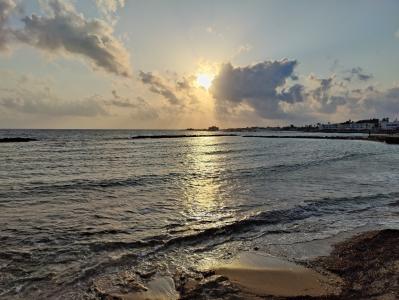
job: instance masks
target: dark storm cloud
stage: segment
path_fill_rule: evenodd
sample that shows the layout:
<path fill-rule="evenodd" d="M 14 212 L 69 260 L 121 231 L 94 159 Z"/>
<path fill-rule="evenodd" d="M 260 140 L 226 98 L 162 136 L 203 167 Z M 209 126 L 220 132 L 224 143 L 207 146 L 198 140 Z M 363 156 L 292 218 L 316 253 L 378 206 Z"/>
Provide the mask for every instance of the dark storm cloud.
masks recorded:
<path fill-rule="evenodd" d="M 11 38 L 11 34 L 14 41 L 20 42 L 45 51 L 52 54 L 57 54 L 78 55 L 88 60 L 94 68 L 99 68 L 106 71 L 120 76 L 127 77 L 131 76 L 130 58 L 128 52 L 120 41 L 113 36 L 113 28 L 107 23 L 98 19 L 86 19 L 82 14 L 78 13 L 70 3 L 60 0 L 52 0 L 45 2 L 43 9 L 48 15 L 42 16 L 34 14 L 30 16 L 25 16 L 22 20 L 24 27 L 21 29 L 11 29 L 6 26 L 6 22 L 11 12 L 16 6 L 12 0 L 0 0 L 0 47 L 5 49 Z"/>
<path fill-rule="evenodd" d="M 249 104 L 259 115 L 269 118 L 280 118 L 284 116 L 284 112 L 280 109 L 280 103 L 285 102 L 290 103 L 299 102 L 303 100 L 302 94 L 303 86 L 299 84 L 289 87 L 284 87 L 288 79 L 297 77 L 293 73 L 298 61 L 285 59 L 280 61 L 266 61 L 253 65 L 242 67 L 234 67 L 231 63 L 224 64 L 221 68 L 219 73 L 213 81 L 210 91 L 213 96 L 219 103 L 219 105 L 237 105 L 241 103 Z"/>

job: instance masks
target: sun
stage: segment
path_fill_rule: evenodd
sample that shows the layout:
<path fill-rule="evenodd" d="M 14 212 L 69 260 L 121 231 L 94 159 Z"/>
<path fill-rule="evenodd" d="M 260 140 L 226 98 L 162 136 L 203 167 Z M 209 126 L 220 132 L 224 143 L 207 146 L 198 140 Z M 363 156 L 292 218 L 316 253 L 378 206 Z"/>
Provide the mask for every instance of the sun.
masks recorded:
<path fill-rule="evenodd" d="M 196 78 L 196 82 L 198 86 L 203 88 L 207 90 L 209 89 L 212 84 L 213 78 L 214 80 L 215 75 L 207 73 L 199 73 Z"/>

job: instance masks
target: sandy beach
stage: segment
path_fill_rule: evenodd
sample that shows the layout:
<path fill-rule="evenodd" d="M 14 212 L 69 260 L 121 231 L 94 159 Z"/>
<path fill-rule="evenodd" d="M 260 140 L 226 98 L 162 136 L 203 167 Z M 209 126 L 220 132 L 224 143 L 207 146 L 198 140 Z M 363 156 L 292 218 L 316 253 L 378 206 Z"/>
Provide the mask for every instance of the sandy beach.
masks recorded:
<path fill-rule="evenodd" d="M 175 273 L 170 276 L 149 278 L 146 282 L 140 280 L 139 276 L 125 273 L 113 278 L 105 278 L 95 281 L 84 299 L 141 299 L 161 300 L 170 299 L 346 299 L 397 299 L 399 295 L 399 230 L 382 230 L 361 233 L 335 245 L 330 255 L 317 258 L 301 264 L 274 257 L 260 251 L 243 252 L 238 256 L 229 261 L 221 262 L 215 262 L 207 267 L 191 274 Z"/>
<path fill-rule="evenodd" d="M 231 282 L 236 284 L 246 291 L 250 293 L 262 296 L 272 295 L 285 297 L 302 296 L 323 296 L 337 294 L 339 289 L 335 288 L 341 284 L 338 278 L 334 280 L 332 275 L 326 276 L 306 267 L 268 255 L 264 253 L 252 252 L 243 253 L 231 263 L 219 266 L 214 269 L 216 274 L 226 276 Z"/>

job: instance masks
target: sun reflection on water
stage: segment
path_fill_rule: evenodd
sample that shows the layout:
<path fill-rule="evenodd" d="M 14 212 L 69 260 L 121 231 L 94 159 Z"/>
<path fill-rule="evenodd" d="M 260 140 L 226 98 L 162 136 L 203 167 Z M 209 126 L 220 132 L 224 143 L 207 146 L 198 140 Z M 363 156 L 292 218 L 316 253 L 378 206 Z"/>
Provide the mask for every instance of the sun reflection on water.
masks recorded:
<path fill-rule="evenodd" d="M 189 180 L 185 182 L 184 196 L 188 206 L 194 206 L 211 209 L 217 206 L 223 206 L 222 200 L 220 197 L 220 180 L 219 175 L 224 170 L 223 159 L 220 155 L 212 155 L 211 153 L 218 151 L 223 150 L 218 137 L 203 137 L 205 138 L 189 139 L 187 141 L 187 145 L 189 149 L 186 157 L 188 164 L 187 172 L 196 174 L 194 176 L 190 176 Z"/>

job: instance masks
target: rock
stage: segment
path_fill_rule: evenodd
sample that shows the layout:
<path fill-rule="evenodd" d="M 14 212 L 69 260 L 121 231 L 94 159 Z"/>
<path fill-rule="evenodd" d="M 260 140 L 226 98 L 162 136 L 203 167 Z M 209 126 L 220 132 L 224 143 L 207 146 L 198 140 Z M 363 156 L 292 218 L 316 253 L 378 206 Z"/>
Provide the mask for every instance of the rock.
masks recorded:
<path fill-rule="evenodd" d="M 194 284 L 191 289 L 187 289 L 187 290 L 181 293 L 181 300 L 204 299 L 233 299 L 229 297 L 236 294 L 241 291 L 229 281 L 228 281 L 227 277 L 218 275 L 212 275 L 204 279 L 196 284 Z"/>
<path fill-rule="evenodd" d="M 150 270 L 152 271 L 144 272 L 136 271 L 136 274 L 140 276 L 140 277 L 144 279 L 148 279 L 155 275 L 156 274 L 156 270 Z"/>
<path fill-rule="evenodd" d="M 92 285 L 89 290 L 93 294 L 101 299 L 123 299 L 123 295 L 135 292 L 142 292 L 148 290 L 145 286 L 138 282 L 136 277 L 132 273 L 128 272 L 121 272 L 123 273 L 114 274 L 102 277 L 97 278 L 93 281 Z"/>
<path fill-rule="evenodd" d="M 315 265 L 338 275 L 343 279 L 344 285 L 341 293 L 338 299 L 369 299 L 374 297 L 380 299 L 390 299 L 393 295 L 399 300 L 399 230 L 383 230 L 364 233 L 336 245 L 330 256 L 320 258 L 315 261 Z"/>
<path fill-rule="evenodd" d="M 30 138 L 26 138 L 16 137 L 14 138 L 0 138 L 0 143 L 9 143 L 24 142 L 37 141 L 37 139 Z"/>

